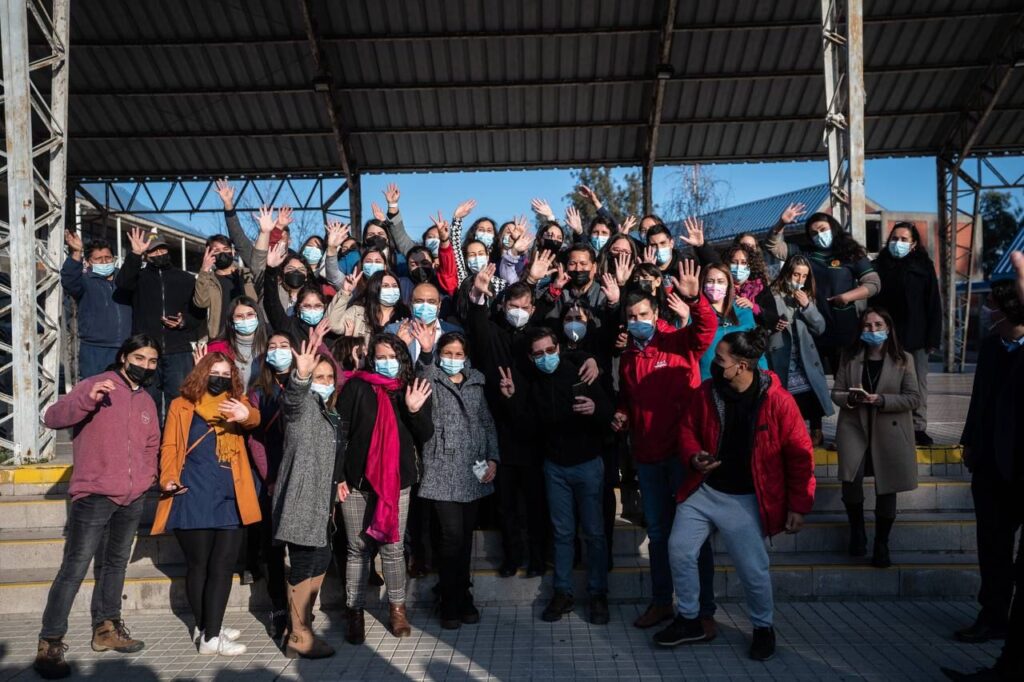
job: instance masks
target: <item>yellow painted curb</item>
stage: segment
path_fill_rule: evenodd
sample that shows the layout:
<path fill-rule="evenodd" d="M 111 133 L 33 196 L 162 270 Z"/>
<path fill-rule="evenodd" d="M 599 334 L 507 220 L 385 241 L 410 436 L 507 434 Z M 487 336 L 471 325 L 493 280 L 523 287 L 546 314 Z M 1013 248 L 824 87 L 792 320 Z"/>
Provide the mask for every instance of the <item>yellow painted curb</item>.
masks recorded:
<path fill-rule="evenodd" d="M 72 465 L 68 464 L 54 465 L 27 465 L 0 469 L 0 483 L 27 484 L 51 484 L 70 481 L 72 469 Z"/>
<path fill-rule="evenodd" d="M 917 464 L 962 464 L 962 447 L 957 445 L 917 448 Z M 838 453 L 821 448 L 817 448 L 814 452 L 815 464 L 821 466 L 838 464 Z"/>

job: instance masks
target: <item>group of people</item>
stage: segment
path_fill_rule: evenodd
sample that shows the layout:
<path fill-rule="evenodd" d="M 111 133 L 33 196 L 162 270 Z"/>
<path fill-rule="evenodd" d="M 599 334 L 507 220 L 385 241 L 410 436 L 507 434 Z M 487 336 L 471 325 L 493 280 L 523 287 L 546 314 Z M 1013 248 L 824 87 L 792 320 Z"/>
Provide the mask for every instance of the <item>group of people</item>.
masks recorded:
<path fill-rule="evenodd" d="M 274 634 L 286 655 L 319 659 L 335 651 L 312 631 L 313 609 L 332 560 L 346 591 L 346 642 L 363 643 L 368 585 L 385 586 L 392 635 L 409 636 L 405 583 L 436 568 L 439 620 L 444 629 L 474 624 L 482 618 L 472 595 L 472 537 L 485 518 L 496 516 L 504 547 L 500 576 L 542 576 L 553 566 L 553 593 L 540 618 L 555 622 L 574 609 L 573 565 L 585 563 L 588 620 L 606 624 L 617 485 L 636 478 L 649 540 L 652 603 L 633 625 L 653 629 L 658 646 L 710 640 L 716 636 L 712 533 L 719 533 L 742 580 L 754 629 L 750 656 L 765 661 L 775 653 L 772 588 L 765 537 L 799 532 L 814 503 L 814 446 L 823 443 L 821 419 L 840 408 L 836 440 L 853 556 L 867 554 L 863 478 L 873 475 L 877 494 L 872 563 L 886 568 L 898 493 L 917 487 L 915 444 L 926 443 L 927 354 L 938 346 L 941 315 L 934 266 L 913 223 L 898 223 L 875 261 L 829 214 L 806 216 L 804 250 L 783 240 L 784 229 L 804 217 L 803 205 L 789 205 L 764 241 L 745 232 L 721 252 L 706 242 L 701 221 L 689 218 L 677 236 L 655 215 L 618 219 L 587 186 L 577 189 L 596 215 L 586 224 L 573 206 L 560 221 L 545 200 L 533 200 L 539 227 L 478 217 L 465 227 L 477 204 L 466 200 L 447 219 L 439 212 L 417 241 L 407 230 L 395 184 L 358 236 L 337 221 L 301 242 L 291 239 L 291 210 L 259 209 L 255 240 L 244 231 L 228 181 L 218 181 L 228 233 L 210 237 L 197 278 L 171 264 L 167 242 L 133 229 L 130 252 L 118 269 L 109 244 L 68 233 L 62 284 L 78 306 L 81 380 L 44 415 L 48 427 L 72 429 L 75 461 L 65 554 L 44 613 L 35 668 L 46 678 L 68 675 L 64 639 L 70 606 L 93 556 L 99 575 L 92 602 L 94 650 L 138 651 L 119 611 L 125 568 L 148 490 L 160 491 L 152 534 L 174 533 L 187 562 L 186 592 L 195 622 L 194 640 L 201 654 L 238 655 L 246 650 L 223 618 L 235 571 L 267 580 Z M 980 461 L 991 444 L 982 425 L 970 450 Z"/>

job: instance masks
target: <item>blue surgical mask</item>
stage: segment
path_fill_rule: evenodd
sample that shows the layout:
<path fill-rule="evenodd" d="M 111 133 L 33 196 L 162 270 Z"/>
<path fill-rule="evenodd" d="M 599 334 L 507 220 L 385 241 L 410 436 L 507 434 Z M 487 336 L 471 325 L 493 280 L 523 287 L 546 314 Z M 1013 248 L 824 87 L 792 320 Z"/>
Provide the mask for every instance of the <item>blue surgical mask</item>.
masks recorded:
<path fill-rule="evenodd" d="M 459 373 L 464 369 L 465 363 L 465 359 L 461 359 L 441 358 L 439 362 L 440 368 L 449 376 L 453 376 Z"/>
<path fill-rule="evenodd" d="M 647 341 L 654 335 L 656 327 L 653 320 L 635 320 L 629 322 L 627 326 L 628 332 L 635 338 L 642 341 Z"/>
<path fill-rule="evenodd" d="M 860 338 L 863 342 L 871 346 L 881 346 L 888 338 L 888 331 L 863 331 Z"/>
<path fill-rule="evenodd" d="M 107 277 L 114 273 L 115 265 L 112 261 L 111 263 L 91 264 L 91 272 L 102 277 Z"/>
<path fill-rule="evenodd" d="M 892 256 L 899 259 L 903 258 L 909 254 L 911 249 L 911 244 L 908 242 L 904 242 L 892 240 L 888 245 L 888 249 Z"/>
<path fill-rule="evenodd" d="M 343 274 L 351 274 L 359 264 L 360 256 L 358 249 L 353 249 L 348 252 L 339 258 L 338 263 L 339 268 Z"/>
<path fill-rule="evenodd" d="M 743 283 L 750 277 L 750 269 L 748 265 L 740 264 L 730 264 L 730 272 L 737 283 Z"/>
<path fill-rule="evenodd" d="M 300 309 L 299 318 L 311 326 L 315 326 L 320 323 L 324 316 L 324 310 L 322 309 Z"/>
<path fill-rule="evenodd" d="M 488 249 L 490 249 L 494 242 L 494 233 L 476 233 L 476 240 L 480 242 Z"/>
<path fill-rule="evenodd" d="M 509 249 L 514 245 L 514 241 L 510 235 L 503 236 L 501 242 L 504 249 Z"/>
<path fill-rule="evenodd" d="M 400 366 L 399 361 L 395 358 L 389 359 L 375 359 L 374 364 L 375 372 L 388 378 L 396 378 L 398 375 Z"/>
<path fill-rule="evenodd" d="M 365 278 L 371 277 L 375 274 L 384 270 L 384 265 L 380 263 L 372 262 L 364 262 L 362 269 Z"/>
<path fill-rule="evenodd" d="M 440 243 L 440 239 L 436 238 L 430 238 L 425 240 L 424 245 L 431 253 L 433 256 L 437 257 L 439 253 Z"/>
<path fill-rule="evenodd" d="M 599 251 L 606 245 L 610 237 L 602 235 L 591 235 L 590 240 L 591 245 L 595 250 Z"/>
<path fill-rule="evenodd" d="M 672 258 L 672 247 L 664 247 L 657 250 L 656 260 L 659 265 L 664 265 L 670 262 Z"/>
<path fill-rule="evenodd" d="M 380 288 L 379 299 L 380 303 L 386 306 L 393 306 L 400 298 L 400 289 L 397 287 Z"/>
<path fill-rule="evenodd" d="M 566 337 L 573 342 L 578 342 L 586 336 L 587 330 L 587 324 L 581 321 L 569 321 L 562 326 Z"/>
<path fill-rule="evenodd" d="M 437 319 L 438 307 L 434 304 L 423 302 L 413 304 L 413 317 L 420 322 L 424 324 L 431 324 Z"/>
<path fill-rule="evenodd" d="M 827 249 L 831 247 L 833 240 L 833 235 L 831 229 L 830 230 L 815 233 L 812 238 L 812 240 L 820 249 Z"/>
<path fill-rule="evenodd" d="M 287 348 L 276 348 L 268 351 L 266 357 L 267 363 L 277 371 L 282 372 L 290 368 L 293 358 L 292 351 Z"/>
<path fill-rule="evenodd" d="M 560 356 L 557 352 L 552 354 L 544 354 L 533 359 L 535 364 L 538 369 L 547 374 L 553 374 L 560 364 Z"/>
<path fill-rule="evenodd" d="M 474 273 L 480 272 L 488 263 L 488 256 L 472 256 L 467 259 L 468 268 Z"/>
<path fill-rule="evenodd" d="M 308 246 L 303 248 L 302 253 L 303 257 L 307 263 L 314 266 L 319 263 L 323 256 L 322 250 L 314 246 Z"/>
<path fill-rule="evenodd" d="M 233 321 L 233 326 L 236 332 L 242 335 L 249 335 L 255 332 L 259 325 L 259 320 L 255 317 L 241 320 Z"/>
<path fill-rule="evenodd" d="M 332 384 L 311 383 L 310 390 L 321 397 L 325 403 L 333 394 L 335 390 L 335 386 Z"/>

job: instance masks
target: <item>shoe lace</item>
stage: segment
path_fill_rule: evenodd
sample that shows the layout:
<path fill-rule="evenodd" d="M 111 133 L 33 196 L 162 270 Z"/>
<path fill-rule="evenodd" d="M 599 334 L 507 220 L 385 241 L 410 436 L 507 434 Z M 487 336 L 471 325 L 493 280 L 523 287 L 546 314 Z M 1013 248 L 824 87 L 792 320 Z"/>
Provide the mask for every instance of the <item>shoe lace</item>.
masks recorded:
<path fill-rule="evenodd" d="M 66 652 L 70 646 L 62 641 L 58 642 L 49 642 L 48 647 L 47 656 L 59 660 L 63 660 L 65 652 Z"/>
<path fill-rule="evenodd" d="M 130 632 L 124 623 L 125 622 L 120 620 L 115 622 L 115 630 L 118 635 L 120 639 L 126 640 L 130 640 L 131 638 Z"/>

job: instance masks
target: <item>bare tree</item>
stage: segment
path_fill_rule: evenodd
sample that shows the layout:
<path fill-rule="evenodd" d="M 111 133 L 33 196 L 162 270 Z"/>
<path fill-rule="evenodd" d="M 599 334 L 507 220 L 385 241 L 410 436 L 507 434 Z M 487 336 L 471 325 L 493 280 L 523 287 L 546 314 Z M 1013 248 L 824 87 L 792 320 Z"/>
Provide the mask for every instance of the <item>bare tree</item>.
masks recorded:
<path fill-rule="evenodd" d="M 263 202 L 270 202 L 280 185 L 280 181 L 271 179 L 253 181 L 237 207 L 247 233 L 253 238 L 258 235 L 259 228 L 254 215 Z M 325 230 L 321 212 L 312 210 L 296 210 L 293 214 L 293 221 L 290 225 L 290 247 L 297 250 L 310 236 L 324 236 Z M 283 189 L 274 205 L 275 210 L 288 203 L 287 198 L 282 195 L 286 193 Z"/>
<path fill-rule="evenodd" d="M 691 166 L 685 166 L 673 173 L 673 190 L 669 201 L 665 207 L 666 214 L 663 218 L 668 221 L 678 221 L 690 216 L 701 216 L 722 209 L 731 188 L 725 180 L 717 177 L 709 166 L 696 164 Z M 713 225 L 705 225 L 706 238 L 713 241 L 717 236 Z"/>

